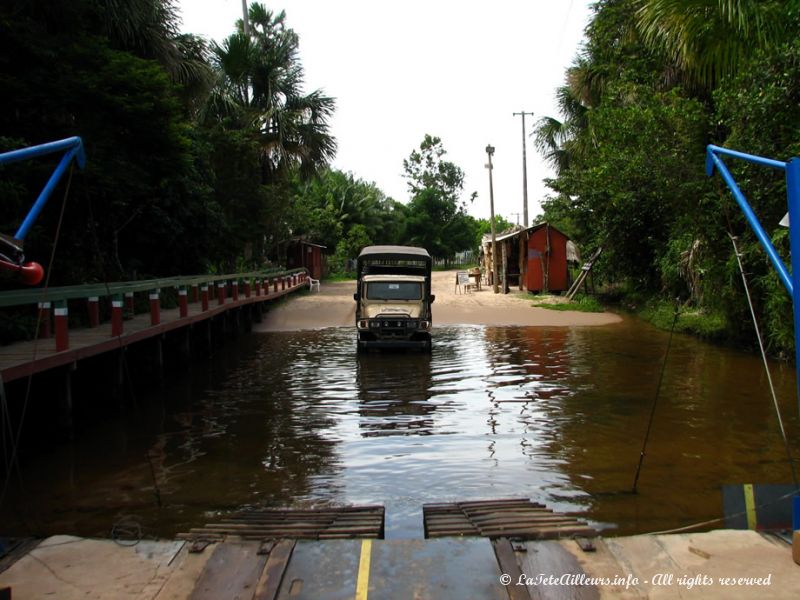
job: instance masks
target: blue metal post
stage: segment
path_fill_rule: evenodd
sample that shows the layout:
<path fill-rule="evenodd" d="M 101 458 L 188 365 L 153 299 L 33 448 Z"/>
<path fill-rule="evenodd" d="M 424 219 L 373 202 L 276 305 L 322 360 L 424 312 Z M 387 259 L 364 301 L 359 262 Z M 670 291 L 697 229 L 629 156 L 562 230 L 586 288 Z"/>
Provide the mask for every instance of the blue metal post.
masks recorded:
<path fill-rule="evenodd" d="M 72 137 L 66 139 L 21 149 L 0 154 L 0 164 L 9 164 L 44 155 L 65 151 L 64 155 L 42 191 L 17 231 L 14 237 L 19 240 L 23 240 L 46 203 L 50 195 L 74 157 L 80 169 L 84 168 L 86 159 L 82 141 L 80 137 Z"/>
<path fill-rule="evenodd" d="M 77 152 L 77 148 L 73 148 L 64 155 L 34 204 L 15 234 L 15 238 L 19 240 L 23 240 L 48 200 L 51 193 L 58 183 Z"/>
<path fill-rule="evenodd" d="M 800 158 L 793 158 L 787 162 L 786 169 L 787 194 L 790 226 L 789 230 L 792 273 L 794 289 L 800 289 Z M 794 327 L 795 331 L 796 365 L 800 367 L 800 302 L 793 298 Z M 800 411 L 800 377 L 798 377 L 798 408 Z"/>
<path fill-rule="evenodd" d="M 757 217 L 744 196 L 724 162 L 718 157 L 717 153 L 729 154 L 737 158 L 742 158 L 754 163 L 781 169 L 786 169 L 786 164 L 781 162 L 709 146 L 708 151 L 706 169 L 708 175 L 712 176 L 714 167 L 718 169 L 725 182 L 728 186 L 745 217 L 774 267 L 792 299 L 794 299 L 794 286 L 792 277 Z"/>

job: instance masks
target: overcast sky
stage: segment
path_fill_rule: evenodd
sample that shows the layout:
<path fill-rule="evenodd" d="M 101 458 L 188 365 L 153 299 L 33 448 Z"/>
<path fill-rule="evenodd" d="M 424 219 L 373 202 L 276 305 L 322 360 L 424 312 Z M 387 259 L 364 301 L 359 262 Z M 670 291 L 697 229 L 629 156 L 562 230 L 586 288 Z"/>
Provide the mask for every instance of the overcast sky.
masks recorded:
<path fill-rule="evenodd" d="M 465 200 L 473 190 L 479 195 L 468 211 L 476 217 L 489 217 L 489 188 L 485 146 L 493 144 L 495 213 L 522 223 L 522 124 L 512 112 L 533 111 L 536 117 L 526 117 L 527 134 L 536 119 L 544 115 L 557 116 L 554 90 L 564 82 L 564 71 L 579 50 L 593 2 L 585 0 L 496 0 L 492 2 L 463 0 L 406 0 L 399 2 L 368 0 L 284 0 L 265 2 L 268 9 L 286 11 L 288 25 L 300 35 L 300 54 L 306 77 L 306 90 L 321 89 L 338 100 L 331 126 L 339 147 L 333 166 L 379 186 L 387 195 L 406 203 L 409 198 L 401 163 L 428 133 L 441 137 L 449 159 L 466 173 Z M 241 17 L 242 0 L 178 0 L 185 31 L 220 41 L 233 32 L 235 20 Z M 529 140 L 527 148 L 529 220 L 540 212 L 539 202 L 547 192 L 542 179 L 552 175 Z"/>

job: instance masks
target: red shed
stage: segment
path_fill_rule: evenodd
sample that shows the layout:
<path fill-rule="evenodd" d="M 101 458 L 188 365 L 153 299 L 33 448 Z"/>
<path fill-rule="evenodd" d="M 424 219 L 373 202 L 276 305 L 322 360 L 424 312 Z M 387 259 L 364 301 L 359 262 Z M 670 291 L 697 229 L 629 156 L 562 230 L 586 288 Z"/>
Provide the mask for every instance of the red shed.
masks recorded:
<path fill-rule="evenodd" d="M 287 266 L 289 269 L 301 267 L 305 267 L 309 272 L 311 277 L 315 279 L 320 279 L 323 273 L 323 265 L 322 250 L 327 247 L 302 240 L 294 240 L 287 246 Z"/>
<path fill-rule="evenodd" d="M 569 284 L 567 261 L 567 248 L 568 236 L 546 222 L 529 229 L 528 242 L 526 287 L 529 292 L 560 292 L 569 289 Z"/>

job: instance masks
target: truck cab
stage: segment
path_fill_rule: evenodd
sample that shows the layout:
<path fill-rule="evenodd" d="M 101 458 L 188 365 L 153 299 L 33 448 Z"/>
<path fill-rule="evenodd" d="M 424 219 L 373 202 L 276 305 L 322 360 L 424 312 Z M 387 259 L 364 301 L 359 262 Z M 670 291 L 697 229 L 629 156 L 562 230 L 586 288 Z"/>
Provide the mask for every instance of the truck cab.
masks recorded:
<path fill-rule="evenodd" d="M 362 250 L 356 262 L 357 286 L 354 296 L 356 303 L 355 319 L 358 332 L 358 351 L 374 348 L 408 348 L 430 351 L 432 318 L 431 305 L 436 298 L 431 293 L 431 279 L 432 259 L 424 248 L 405 246 L 369 246 Z"/>

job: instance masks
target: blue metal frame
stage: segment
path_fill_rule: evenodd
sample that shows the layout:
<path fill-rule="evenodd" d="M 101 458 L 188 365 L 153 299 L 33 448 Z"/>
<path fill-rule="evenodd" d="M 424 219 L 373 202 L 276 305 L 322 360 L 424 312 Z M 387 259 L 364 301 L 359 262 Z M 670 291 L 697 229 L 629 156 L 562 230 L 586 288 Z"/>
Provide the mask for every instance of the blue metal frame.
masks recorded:
<path fill-rule="evenodd" d="M 0 154 L 0 165 L 8 164 L 63 151 L 64 155 L 13 237 L 19 240 L 23 240 L 48 200 L 50 195 L 60 180 L 73 158 L 82 170 L 85 166 L 86 158 L 83 143 L 80 137 L 72 137 L 66 139 L 12 151 Z"/>
<path fill-rule="evenodd" d="M 794 290 L 800 289 L 800 158 L 794 158 L 784 162 L 739 152 L 712 145 L 707 145 L 706 170 L 708 176 L 712 176 L 716 167 L 733 194 L 733 195 L 787 290 L 793 302 L 793 307 L 796 353 L 796 365 L 800 368 L 800 302 L 795 301 Z M 728 156 L 764 166 L 784 170 L 786 179 L 788 208 L 790 227 L 791 274 L 779 255 L 749 204 L 720 156 Z M 798 407 L 800 411 L 800 377 L 798 377 Z"/>

